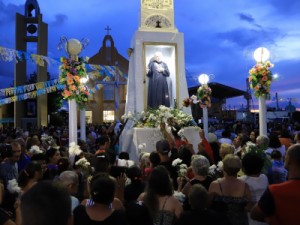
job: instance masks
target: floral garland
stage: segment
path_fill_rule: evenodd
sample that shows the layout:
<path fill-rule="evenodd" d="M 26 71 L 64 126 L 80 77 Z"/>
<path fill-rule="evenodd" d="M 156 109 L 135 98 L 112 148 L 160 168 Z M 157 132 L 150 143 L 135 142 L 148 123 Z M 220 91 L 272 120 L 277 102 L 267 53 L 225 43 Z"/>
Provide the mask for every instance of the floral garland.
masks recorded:
<path fill-rule="evenodd" d="M 269 69 L 275 66 L 268 61 L 264 63 L 257 63 L 249 72 L 249 77 L 250 87 L 255 90 L 254 94 L 256 98 L 260 97 L 261 96 L 265 97 L 270 100 L 270 86 L 273 80 L 272 73 Z"/>
<path fill-rule="evenodd" d="M 139 113 L 133 114 L 130 111 L 129 113 L 122 116 L 123 121 L 128 119 L 133 121 L 135 125 L 133 126 L 138 127 L 142 127 L 159 128 L 162 122 L 167 124 L 171 127 L 175 126 L 184 127 L 191 126 L 195 125 L 195 124 L 191 115 L 186 114 L 182 111 L 183 110 L 166 107 L 161 105 L 158 109 L 148 109 L 147 111 L 143 111 Z"/>
<path fill-rule="evenodd" d="M 62 62 L 61 66 L 59 68 L 60 70 L 59 83 L 65 85 L 65 88 L 62 93 L 63 98 L 67 100 L 75 99 L 80 108 L 82 108 L 87 104 L 88 100 L 89 92 L 87 88 L 84 84 L 81 83 L 81 78 L 86 78 L 87 76 L 84 60 L 82 57 L 79 57 L 78 60 L 74 60 L 65 58 L 66 57 L 61 57 L 60 61 Z"/>
<path fill-rule="evenodd" d="M 192 103 L 196 104 L 199 103 L 201 108 L 208 107 L 208 108 L 211 107 L 211 98 L 212 91 L 207 84 L 202 84 L 197 90 L 197 96 L 193 95 L 189 98 L 184 99 L 182 103 L 183 106 L 185 107 L 189 107 L 191 104 Z"/>

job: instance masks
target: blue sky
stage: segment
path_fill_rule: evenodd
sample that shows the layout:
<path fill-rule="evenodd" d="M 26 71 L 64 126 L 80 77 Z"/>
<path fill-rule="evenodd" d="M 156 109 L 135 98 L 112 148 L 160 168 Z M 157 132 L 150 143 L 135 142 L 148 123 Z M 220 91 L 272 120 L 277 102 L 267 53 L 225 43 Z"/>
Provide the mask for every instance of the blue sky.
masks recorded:
<path fill-rule="evenodd" d="M 198 74 L 205 73 L 212 75 L 212 82 L 217 82 L 240 89 L 245 90 L 248 72 L 255 63 L 251 53 L 258 47 L 263 46 L 268 48 L 271 53 L 271 61 L 276 66 L 271 70 L 279 75 L 278 81 L 272 83 L 271 90 L 272 97 L 277 92 L 280 98 L 286 99 L 293 98 L 300 104 L 300 0 L 211 0 L 207 1 L 191 0 L 175 0 L 175 24 L 179 31 L 184 33 L 185 41 L 185 61 L 187 73 L 188 83 L 197 85 Z M 88 38 L 91 42 L 82 53 L 83 56 L 91 56 L 98 52 L 102 44 L 103 37 L 107 33 L 104 29 L 108 24 L 112 29 L 111 34 L 114 39 L 116 47 L 122 55 L 127 56 L 126 51 L 130 46 L 130 41 L 138 27 L 140 8 L 140 0 L 113 0 L 109 1 L 99 0 L 88 0 L 84 1 L 76 0 L 48 1 L 40 0 L 39 4 L 44 20 L 49 25 L 49 40 L 48 49 L 50 57 L 57 58 L 66 53 L 57 50 L 57 45 L 61 36 L 65 36 L 69 38 Z M 24 13 L 25 0 L 0 0 L 0 46 L 14 49 L 15 12 Z M 0 88 L 6 88 L 13 79 L 13 63 L 0 62 Z M 241 97 L 227 101 L 231 106 L 245 104 L 245 100 Z M 58 68 L 49 68 L 51 76 L 57 76 Z M 28 51 L 34 54 L 36 50 L 34 45 L 30 45 Z"/>

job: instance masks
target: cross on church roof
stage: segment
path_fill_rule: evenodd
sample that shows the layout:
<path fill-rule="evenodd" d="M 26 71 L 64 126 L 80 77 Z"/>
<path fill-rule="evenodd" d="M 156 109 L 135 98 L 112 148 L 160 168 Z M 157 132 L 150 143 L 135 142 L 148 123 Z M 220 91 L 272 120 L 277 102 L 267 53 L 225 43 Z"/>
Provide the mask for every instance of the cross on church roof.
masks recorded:
<path fill-rule="evenodd" d="M 107 32 L 107 34 L 108 36 L 111 29 L 108 25 L 105 29 Z"/>

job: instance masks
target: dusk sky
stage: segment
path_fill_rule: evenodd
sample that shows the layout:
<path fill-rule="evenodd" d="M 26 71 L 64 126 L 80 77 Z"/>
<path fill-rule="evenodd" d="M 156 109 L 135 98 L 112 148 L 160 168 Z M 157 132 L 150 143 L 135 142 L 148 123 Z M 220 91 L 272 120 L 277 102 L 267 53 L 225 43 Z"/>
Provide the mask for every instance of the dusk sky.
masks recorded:
<path fill-rule="evenodd" d="M 199 74 L 204 73 L 211 75 L 211 82 L 216 82 L 246 91 L 246 80 L 248 72 L 255 63 L 252 54 L 255 49 L 262 46 L 268 48 L 271 54 L 270 60 L 275 66 L 271 71 L 279 75 L 278 80 L 273 82 L 271 88 L 272 98 L 277 93 L 282 99 L 293 98 L 300 104 L 300 0 L 211 0 L 207 1 L 191 0 L 174 0 L 175 10 L 175 24 L 179 32 L 184 32 L 185 44 L 185 62 L 189 87 L 198 85 L 197 79 Z M 83 56 L 91 56 L 97 53 L 102 45 L 102 40 L 106 33 L 104 29 L 108 24 L 112 29 L 111 34 L 114 39 L 116 47 L 123 56 L 127 57 L 127 52 L 132 38 L 139 25 L 140 0 L 113 0 L 109 1 L 99 0 L 72 0 L 52 1 L 40 0 L 39 4 L 44 22 L 48 23 L 49 33 L 48 56 L 54 58 L 58 58 L 66 53 L 56 50 L 61 36 L 78 39 L 87 38 L 91 42 L 81 54 Z M 15 16 L 16 12 L 24 14 L 26 0 L 0 0 L 0 46 L 15 49 Z M 7 88 L 13 79 L 13 63 L 4 62 L 0 60 L 0 88 Z M 226 102 L 238 107 L 242 104 L 247 104 L 243 98 L 230 99 Z M 53 78 L 58 77 L 58 67 L 49 66 L 49 70 Z M 29 53 L 36 53 L 35 44 L 30 44 L 28 49 Z"/>

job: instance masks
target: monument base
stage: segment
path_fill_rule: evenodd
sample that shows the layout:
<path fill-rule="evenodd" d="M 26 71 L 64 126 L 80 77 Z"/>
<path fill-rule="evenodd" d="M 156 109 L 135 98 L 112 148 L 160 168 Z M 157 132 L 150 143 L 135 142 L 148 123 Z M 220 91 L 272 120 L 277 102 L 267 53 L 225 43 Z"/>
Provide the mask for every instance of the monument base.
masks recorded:
<path fill-rule="evenodd" d="M 150 153 L 156 150 L 156 142 L 164 138 L 162 133 L 159 128 L 137 128 L 133 127 L 135 128 L 124 129 L 122 134 L 120 138 L 120 142 L 121 152 L 129 152 L 130 159 L 138 163 L 141 151 Z M 198 143 L 201 141 L 199 135 L 199 127 L 186 127 L 182 129 L 184 135 L 187 139 L 193 146 L 194 151 L 197 152 L 198 147 Z M 145 147 L 142 151 L 139 147 L 139 145 L 145 145 Z"/>

